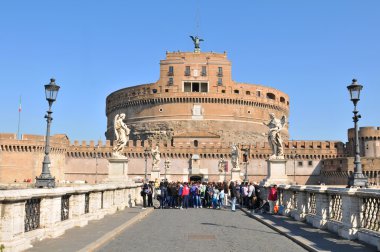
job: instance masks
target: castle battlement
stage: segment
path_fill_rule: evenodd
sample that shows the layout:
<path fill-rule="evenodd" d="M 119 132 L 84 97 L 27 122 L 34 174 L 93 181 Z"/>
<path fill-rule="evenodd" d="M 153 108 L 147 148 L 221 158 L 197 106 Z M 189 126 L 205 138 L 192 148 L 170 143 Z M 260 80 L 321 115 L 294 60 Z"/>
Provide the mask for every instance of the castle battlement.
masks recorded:
<path fill-rule="evenodd" d="M 98 140 L 96 141 L 92 140 L 88 141 L 84 140 L 78 141 L 80 140 L 75 140 L 71 142 L 70 141 L 70 146 L 73 147 L 87 147 L 91 148 L 98 147 L 110 147 L 111 145 L 111 144 L 110 140 L 106 140 L 106 141 L 104 144 L 102 140 Z"/>
<path fill-rule="evenodd" d="M 138 157 L 142 158 L 146 147 L 150 150 L 151 146 L 158 146 L 161 152 L 163 157 L 182 157 L 191 158 L 192 154 L 197 154 L 202 158 L 231 158 L 231 147 L 232 143 L 210 142 L 202 142 L 198 146 L 194 146 L 194 142 L 190 141 L 177 143 L 174 145 L 167 141 L 153 141 L 129 140 L 124 150 L 124 154 L 131 158 Z M 73 158 L 110 158 L 112 155 L 112 147 L 109 139 L 104 143 L 100 140 L 81 141 L 75 140 L 71 143 L 65 135 L 53 135 L 51 143 L 51 151 L 54 153 L 63 153 L 67 156 Z M 342 142 L 332 141 L 284 141 L 284 148 L 285 158 L 292 159 L 296 153 L 298 158 L 311 159 L 319 159 L 341 157 L 345 156 L 345 150 Z M 22 140 L 15 139 L 12 134 L 3 134 L 0 137 L 0 150 L 4 152 L 43 152 L 45 143 L 43 136 L 37 135 L 25 135 Z M 248 145 L 238 144 L 238 149 L 249 149 L 251 159 L 267 159 L 271 154 L 271 149 L 268 142 L 256 142 Z"/>
<path fill-rule="evenodd" d="M 380 140 L 380 127 L 360 127 L 359 130 L 359 138 L 361 138 L 361 140 Z M 354 128 L 350 128 L 348 131 L 348 137 L 349 141 L 354 139 L 355 135 L 355 131 Z"/>

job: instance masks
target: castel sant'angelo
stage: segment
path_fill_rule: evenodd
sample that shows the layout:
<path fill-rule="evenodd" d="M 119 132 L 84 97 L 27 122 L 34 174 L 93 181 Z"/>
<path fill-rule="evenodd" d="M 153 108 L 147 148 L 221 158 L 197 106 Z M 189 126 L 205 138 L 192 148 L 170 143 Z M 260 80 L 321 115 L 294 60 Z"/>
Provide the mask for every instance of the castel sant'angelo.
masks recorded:
<path fill-rule="evenodd" d="M 242 179 L 246 176 L 250 180 L 259 181 L 267 176 L 267 160 L 272 153 L 267 138 L 268 128 L 264 123 L 269 121 L 269 116 L 272 112 L 278 118 L 282 117 L 289 118 L 291 99 L 285 92 L 263 85 L 234 82 L 232 78 L 232 66 L 226 53 L 202 52 L 197 43 L 193 52 L 166 52 L 166 58 L 160 61 L 160 77 L 157 82 L 137 85 L 115 91 L 106 97 L 106 114 L 107 118 L 106 143 L 90 141 L 72 141 L 64 134 L 51 136 L 51 173 L 59 181 L 71 181 L 82 180 L 90 183 L 101 182 L 108 176 L 108 159 L 112 157 L 112 150 L 114 137 L 114 121 L 117 114 L 126 114 L 125 122 L 130 129 L 129 140 L 123 152 L 128 158 L 128 177 L 132 179 L 145 177 L 145 168 L 149 178 L 152 170 L 151 148 L 158 146 L 161 154 L 159 169 L 161 176 L 171 180 L 186 181 L 190 180 L 219 181 L 230 178 L 230 169 L 226 172 L 220 169 L 221 160 L 231 168 L 231 146 L 236 145 L 239 150 L 239 161 L 240 175 Z M 289 141 L 287 124 L 282 131 L 282 137 L 284 144 L 284 157 L 286 161 L 286 174 L 289 180 L 301 184 L 315 184 L 321 182 L 328 184 L 345 184 L 349 175 L 353 170 L 353 138 L 352 129 L 348 130 L 348 143 L 326 140 L 304 141 Z M 8 183 L 34 178 L 40 174 L 44 151 L 44 136 L 28 135 L 24 134 L 19 141 L 14 134 L 2 133 L 0 137 L 0 183 Z M 380 167 L 380 128 L 366 127 L 360 129 L 360 134 L 363 168 L 371 183 L 379 183 L 380 171 L 375 167 Z"/>

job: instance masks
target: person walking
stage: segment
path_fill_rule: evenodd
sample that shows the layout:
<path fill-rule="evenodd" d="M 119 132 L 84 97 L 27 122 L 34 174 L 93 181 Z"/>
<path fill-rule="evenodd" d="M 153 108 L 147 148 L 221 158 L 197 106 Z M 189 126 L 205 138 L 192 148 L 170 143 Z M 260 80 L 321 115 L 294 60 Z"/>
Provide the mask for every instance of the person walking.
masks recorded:
<path fill-rule="evenodd" d="M 160 182 L 160 188 L 161 192 L 160 201 L 160 208 L 163 209 L 166 207 L 167 193 L 167 184 L 163 182 Z"/>
<path fill-rule="evenodd" d="M 224 208 L 224 199 L 225 197 L 224 188 L 221 187 L 220 189 L 219 196 L 219 208 Z"/>
<path fill-rule="evenodd" d="M 232 180 L 229 186 L 231 201 L 231 210 L 235 212 L 236 210 L 235 211 L 236 197 L 236 191 L 235 182 L 233 181 Z"/>
<path fill-rule="evenodd" d="M 225 195 L 224 201 L 224 205 L 227 206 L 228 204 L 228 193 L 229 187 L 228 189 L 228 184 L 225 180 L 225 182 L 223 182 L 224 193 Z"/>
<path fill-rule="evenodd" d="M 249 182 L 248 193 L 248 207 L 251 211 L 253 209 L 255 196 L 256 196 L 255 189 L 255 188 L 252 182 L 250 184 Z"/>
<path fill-rule="evenodd" d="M 184 186 L 182 190 L 183 204 L 183 208 L 186 208 L 187 210 L 189 203 L 189 198 L 190 190 L 188 186 L 188 182 L 187 184 L 185 181 Z M 181 208 L 182 210 L 182 207 Z"/>
<path fill-rule="evenodd" d="M 152 186 L 153 182 L 151 180 L 148 185 L 147 195 L 148 197 L 148 207 L 153 207 L 153 184 Z"/>
<path fill-rule="evenodd" d="M 146 209 L 147 205 L 147 194 L 149 189 L 148 184 L 144 182 L 141 192 L 141 195 L 143 199 L 143 205 L 142 209 Z"/>
<path fill-rule="evenodd" d="M 183 198 L 182 194 L 183 192 L 183 184 L 178 182 L 177 187 L 178 185 L 178 205 L 179 209 L 184 209 L 182 208 Z"/>
<path fill-rule="evenodd" d="M 274 184 L 270 186 L 269 191 L 268 197 L 269 207 L 269 212 L 270 214 L 274 214 L 274 207 L 277 200 L 277 186 L 278 185 Z"/>

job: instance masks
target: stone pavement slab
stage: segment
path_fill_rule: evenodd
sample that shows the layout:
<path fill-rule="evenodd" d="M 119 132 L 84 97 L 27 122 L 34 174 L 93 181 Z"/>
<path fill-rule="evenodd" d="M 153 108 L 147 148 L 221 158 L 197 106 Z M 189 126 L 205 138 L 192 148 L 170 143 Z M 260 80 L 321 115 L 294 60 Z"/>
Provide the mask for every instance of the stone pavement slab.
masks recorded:
<path fill-rule="evenodd" d="M 248 251 L 271 252 L 303 252 L 308 251 L 296 243 L 274 230 L 259 222 L 248 217 L 244 212 L 240 211 L 233 212 L 229 209 L 222 209 L 222 210 L 203 208 L 190 208 L 185 210 L 173 209 L 157 209 L 151 214 L 135 225 L 116 236 L 110 242 L 99 248 L 96 252 L 126 252 L 140 252 L 144 251 L 165 252 L 179 251 L 184 252 L 233 252 Z"/>
<path fill-rule="evenodd" d="M 34 243 L 32 248 L 26 251 L 32 252 L 34 251 L 43 252 L 62 252 L 85 251 L 92 251 L 107 242 L 119 233 L 134 223 L 140 220 L 153 211 L 153 209 L 149 208 L 143 211 L 140 207 L 136 207 L 132 208 L 128 208 L 111 215 L 106 215 L 103 219 L 90 221 L 85 227 L 77 227 L 67 230 L 62 236 L 51 239 L 46 239 Z"/>
<path fill-rule="evenodd" d="M 352 241 L 344 239 L 333 233 L 328 231 L 315 228 L 304 222 L 296 221 L 289 217 L 280 215 L 274 215 L 257 213 L 251 214 L 251 212 L 244 208 L 240 209 L 249 216 L 282 234 L 300 245 L 309 251 L 322 251 L 359 252 L 364 252 L 377 251 L 377 249 L 373 246 L 356 241 Z"/>

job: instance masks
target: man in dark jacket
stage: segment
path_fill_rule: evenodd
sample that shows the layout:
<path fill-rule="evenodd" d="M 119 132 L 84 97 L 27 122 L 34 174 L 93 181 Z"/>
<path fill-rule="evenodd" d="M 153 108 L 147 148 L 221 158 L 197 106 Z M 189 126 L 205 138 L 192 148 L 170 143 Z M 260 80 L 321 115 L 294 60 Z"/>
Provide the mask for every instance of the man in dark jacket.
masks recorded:
<path fill-rule="evenodd" d="M 231 203 L 231 210 L 234 211 L 235 211 L 236 197 L 236 191 L 235 182 L 233 181 L 231 181 L 229 187 L 230 191 Z"/>
<path fill-rule="evenodd" d="M 147 202 L 146 201 L 148 189 L 148 184 L 144 182 L 141 192 L 141 195 L 143 199 L 143 208 L 141 209 L 146 209 L 147 204 L 146 204 Z"/>

